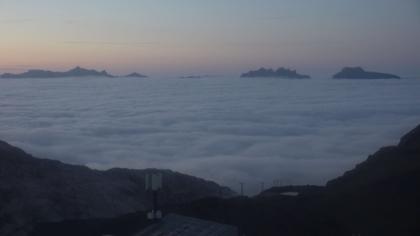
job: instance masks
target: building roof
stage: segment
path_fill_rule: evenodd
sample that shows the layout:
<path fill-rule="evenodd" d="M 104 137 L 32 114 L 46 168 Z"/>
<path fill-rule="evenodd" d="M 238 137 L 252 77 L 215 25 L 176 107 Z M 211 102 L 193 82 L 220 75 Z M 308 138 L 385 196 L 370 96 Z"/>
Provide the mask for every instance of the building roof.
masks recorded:
<path fill-rule="evenodd" d="M 174 214 L 169 214 L 163 218 L 162 221 L 154 225 L 150 226 L 144 230 L 134 235 L 135 236 L 156 236 L 161 235 L 170 236 L 221 236 L 238 236 L 238 230 L 236 227 L 232 226 L 190 217 L 183 216 Z"/>

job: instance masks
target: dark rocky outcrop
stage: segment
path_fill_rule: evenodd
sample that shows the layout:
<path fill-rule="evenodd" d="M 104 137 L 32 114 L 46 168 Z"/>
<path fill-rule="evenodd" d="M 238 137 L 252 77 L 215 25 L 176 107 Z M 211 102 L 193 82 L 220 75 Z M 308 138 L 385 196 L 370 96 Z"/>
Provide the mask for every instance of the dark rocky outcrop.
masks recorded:
<path fill-rule="evenodd" d="M 104 77 L 113 77 L 115 76 L 109 74 L 105 71 L 98 71 L 89 69 L 85 69 L 78 66 L 68 71 L 62 72 L 57 72 L 46 70 L 41 70 L 37 69 L 29 70 L 26 72 L 18 74 L 14 74 L 8 73 L 1 75 L 1 78 L 11 78 L 9 79 L 15 78 L 13 79 L 22 78 L 52 78 L 73 77 L 85 77 L 89 76 Z"/>
<path fill-rule="evenodd" d="M 281 78 L 298 79 L 306 79 L 310 78 L 310 76 L 297 73 L 295 70 L 286 69 L 281 67 L 276 70 L 263 68 L 254 71 L 250 71 L 241 75 L 242 78 L 246 78 L 265 77 Z"/>
<path fill-rule="evenodd" d="M 333 78 L 338 79 L 400 79 L 400 77 L 396 75 L 383 73 L 366 71 L 363 68 L 359 67 L 345 67 L 338 73 L 333 76 Z"/>
<path fill-rule="evenodd" d="M 420 125 L 419 125 L 401 138 L 400 142 L 398 145 L 398 147 L 409 150 L 413 150 L 420 151 Z"/>
<path fill-rule="evenodd" d="M 402 175 L 417 171 L 420 171 L 420 125 L 402 137 L 400 143 L 396 146 L 383 147 L 373 155 L 369 156 L 367 160 L 359 164 L 352 170 L 347 172 L 342 176 L 328 182 L 327 187 L 333 189 L 351 190 L 358 188 L 367 187 L 383 181 L 387 181 L 388 179 L 397 178 Z"/>
<path fill-rule="evenodd" d="M 135 72 L 124 76 L 122 77 L 135 78 L 148 78 L 148 76 Z"/>
<path fill-rule="evenodd" d="M 93 170 L 83 166 L 70 165 L 57 161 L 36 158 L 15 147 L 0 141 L 0 235 L 22 235 L 31 230 L 32 226 L 38 222 L 47 221 L 58 221 L 66 219 L 80 219 L 104 217 L 113 217 L 144 209 L 151 204 L 148 195 L 145 191 L 144 178 L 146 173 L 158 171 L 157 170 L 146 170 L 113 169 L 106 171 Z M 180 203 L 210 196 L 232 196 L 233 192 L 229 188 L 222 187 L 213 182 L 207 181 L 194 177 L 167 170 L 160 170 L 163 175 L 164 183 L 160 202 L 165 203 Z"/>

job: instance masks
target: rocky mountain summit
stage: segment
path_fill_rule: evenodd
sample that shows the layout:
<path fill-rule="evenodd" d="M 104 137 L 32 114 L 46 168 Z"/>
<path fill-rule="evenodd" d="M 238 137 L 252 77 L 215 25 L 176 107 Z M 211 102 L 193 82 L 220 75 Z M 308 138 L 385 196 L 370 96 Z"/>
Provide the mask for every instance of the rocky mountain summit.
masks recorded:
<path fill-rule="evenodd" d="M 306 79 L 310 78 L 310 76 L 297 73 L 296 70 L 292 70 L 281 67 L 276 70 L 263 68 L 257 69 L 259 70 L 250 71 L 241 75 L 242 78 L 247 78 L 266 77 L 279 78 L 300 79 Z"/>
<path fill-rule="evenodd" d="M 135 72 L 124 76 L 122 77 L 135 78 L 148 78 L 148 76 Z"/>
<path fill-rule="evenodd" d="M 64 72 L 58 72 L 46 70 L 35 69 L 29 70 L 26 72 L 18 74 L 4 73 L 6 74 L 1 75 L 1 78 L 7 78 L 11 79 L 22 78 L 52 78 L 75 77 L 85 77 L 89 76 L 106 77 L 115 77 L 112 75 L 108 74 L 105 70 L 101 71 L 97 71 L 95 70 L 82 68 L 78 66 L 74 68 Z"/>
<path fill-rule="evenodd" d="M 400 77 L 396 75 L 384 73 L 365 71 L 363 68 L 359 67 L 345 67 L 339 72 L 333 76 L 333 78 L 338 79 L 400 79 Z"/>

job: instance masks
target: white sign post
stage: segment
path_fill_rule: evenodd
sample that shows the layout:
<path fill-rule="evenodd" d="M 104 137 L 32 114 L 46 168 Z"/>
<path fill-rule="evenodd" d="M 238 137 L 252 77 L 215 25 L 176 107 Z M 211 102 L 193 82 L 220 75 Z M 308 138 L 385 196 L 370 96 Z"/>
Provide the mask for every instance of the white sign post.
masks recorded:
<path fill-rule="evenodd" d="M 163 188 L 162 187 L 162 173 L 148 173 L 150 174 L 146 174 L 145 181 L 145 186 L 146 190 L 148 190 L 152 192 L 153 200 L 153 210 L 147 214 L 148 219 L 153 220 L 157 220 L 162 218 L 162 213 L 158 208 L 158 191 Z"/>

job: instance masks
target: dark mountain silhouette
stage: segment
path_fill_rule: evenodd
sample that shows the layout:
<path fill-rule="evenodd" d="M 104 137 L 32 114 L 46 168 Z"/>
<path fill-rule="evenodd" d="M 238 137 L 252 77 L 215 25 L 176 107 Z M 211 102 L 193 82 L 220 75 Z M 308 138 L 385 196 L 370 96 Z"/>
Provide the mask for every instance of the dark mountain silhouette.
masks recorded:
<path fill-rule="evenodd" d="M 145 189 L 145 174 L 158 170 L 143 170 L 113 169 L 106 171 L 93 170 L 83 166 L 70 165 L 57 161 L 35 158 L 21 150 L 4 142 L 0 141 L 0 235 L 22 235 L 31 230 L 32 226 L 38 222 L 47 221 L 58 221 L 66 219 L 80 219 L 104 217 L 113 217 L 144 209 L 151 204 Z M 234 194 L 229 188 L 219 186 L 215 183 L 168 170 L 159 170 L 163 175 L 164 183 L 160 202 L 165 203 L 179 203 L 210 196 L 230 196 Z"/>
<path fill-rule="evenodd" d="M 298 74 L 295 70 L 286 69 L 281 67 L 276 70 L 263 68 L 254 71 L 250 71 L 241 75 L 242 78 L 266 77 L 286 78 L 295 79 L 307 79 L 311 76 Z"/>
<path fill-rule="evenodd" d="M 329 181 L 327 185 L 328 188 L 336 190 L 343 190 L 350 191 L 356 189 L 365 188 L 393 178 L 399 178 L 400 176 L 409 174 L 420 170 L 420 126 L 419 126 L 404 136 L 402 138 L 400 142 L 397 146 L 392 146 L 384 147 L 371 156 L 364 162 L 357 165 L 355 169 L 347 172 L 342 176 L 336 179 Z"/>
<path fill-rule="evenodd" d="M 345 67 L 338 73 L 333 76 L 333 78 L 338 79 L 400 79 L 400 77 L 396 75 L 383 73 L 365 71 L 363 68 L 359 67 Z"/>
<path fill-rule="evenodd" d="M 37 69 L 29 70 L 26 72 L 19 74 L 14 74 L 8 73 L 1 75 L 1 78 L 52 78 L 73 77 L 85 77 L 89 76 L 104 77 L 113 77 L 115 76 L 109 74 L 105 71 L 98 71 L 89 69 L 85 69 L 78 66 L 66 72 L 57 72 L 46 70 L 41 70 Z"/>
<path fill-rule="evenodd" d="M 420 212 L 420 125 L 402 138 L 398 145 L 383 148 L 342 176 L 332 180 L 324 187 L 320 186 L 287 186 L 271 188 L 252 198 L 244 197 L 238 197 L 226 199 L 210 197 L 180 204 L 169 204 L 164 207 L 164 212 L 170 212 L 204 219 L 226 224 L 238 226 L 243 235 L 282 235 L 286 236 L 305 235 L 321 236 L 326 235 L 338 235 L 342 236 L 365 235 L 379 236 L 388 235 L 402 235 L 407 236 L 420 234 L 420 226 L 419 222 Z M 61 232 L 70 232 L 65 235 L 99 235 L 111 233 L 120 236 L 127 236 L 139 231 L 148 223 L 144 211 L 113 219 L 105 219 L 39 224 L 33 235 L 56 235 Z M 284 195 L 291 192 L 299 193 L 295 196 Z M 75 228 L 82 224 L 83 228 Z"/>
<path fill-rule="evenodd" d="M 138 78 L 148 78 L 148 76 L 135 72 L 124 76 L 123 77 Z"/>

